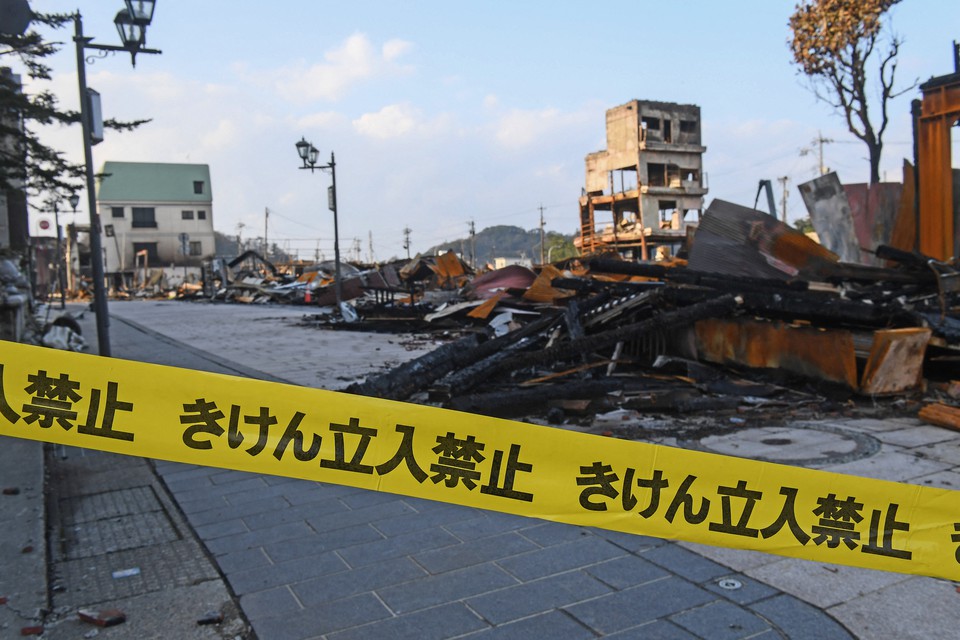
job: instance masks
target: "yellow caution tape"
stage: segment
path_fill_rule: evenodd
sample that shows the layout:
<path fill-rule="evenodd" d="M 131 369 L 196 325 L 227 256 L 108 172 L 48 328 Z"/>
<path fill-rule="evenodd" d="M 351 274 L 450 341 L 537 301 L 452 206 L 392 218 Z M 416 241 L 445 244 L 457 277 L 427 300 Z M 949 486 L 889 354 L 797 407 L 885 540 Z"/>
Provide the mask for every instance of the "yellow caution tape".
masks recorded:
<path fill-rule="evenodd" d="M 0 346 L 0 434 L 130 455 L 354 486 L 573 524 L 765 552 L 819 561 L 960 580 L 960 492 L 858 477 L 578 433 L 430 407 L 4 342 Z"/>

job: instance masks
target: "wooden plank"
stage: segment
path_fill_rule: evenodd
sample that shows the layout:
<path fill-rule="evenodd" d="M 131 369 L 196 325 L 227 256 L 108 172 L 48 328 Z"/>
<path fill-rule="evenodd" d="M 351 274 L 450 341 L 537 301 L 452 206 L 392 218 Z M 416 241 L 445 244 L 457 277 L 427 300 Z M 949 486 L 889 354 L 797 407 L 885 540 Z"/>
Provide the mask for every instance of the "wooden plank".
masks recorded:
<path fill-rule="evenodd" d="M 874 332 L 872 347 L 861 379 L 860 392 L 865 395 L 886 395 L 900 393 L 919 388 L 922 382 L 922 369 L 926 348 L 932 333 L 930 329 L 920 328 L 904 328 L 906 329 L 883 330 Z"/>

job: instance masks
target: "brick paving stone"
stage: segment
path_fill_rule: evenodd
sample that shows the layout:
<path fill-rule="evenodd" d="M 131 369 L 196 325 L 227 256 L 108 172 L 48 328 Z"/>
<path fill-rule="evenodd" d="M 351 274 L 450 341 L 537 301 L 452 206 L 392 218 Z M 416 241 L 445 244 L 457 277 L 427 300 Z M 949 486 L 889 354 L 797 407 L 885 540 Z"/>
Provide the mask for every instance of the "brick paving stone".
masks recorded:
<path fill-rule="evenodd" d="M 259 640 L 302 640 L 306 638 L 313 638 L 352 627 L 359 629 L 365 629 L 375 626 L 364 624 L 391 617 L 389 611 L 371 594 L 360 594 L 345 599 L 317 604 L 295 613 L 261 618 L 250 618 Z M 397 636 L 385 635 L 355 636 L 370 638 L 397 638 Z"/>
<path fill-rule="evenodd" d="M 609 541 L 626 550 L 634 553 L 638 553 L 646 551 L 652 548 L 670 544 L 667 540 L 659 538 L 600 529 L 587 529 L 596 535 Z"/>
<path fill-rule="evenodd" d="M 279 563 L 335 549 L 342 550 L 354 545 L 383 540 L 382 535 L 368 523 L 354 526 L 321 533 L 313 533 L 309 535 L 266 545 L 261 548 L 273 562 Z"/>
<path fill-rule="evenodd" d="M 395 494 L 388 493 L 377 491 L 367 490 L 365 491 L 360 491 L 341 497 L 340 500 L 348 507 L 352 509 L 358 509 L 388 502 L 396 501 L 399 497 Z"/>
<path fill-rule="evenodd" d="M 417 531 L 407 534 L 342 548 L 337 552 L 350 566 L 355 568 L 377 563 L 387 559 L 410 555 L 429 550 L 448 548 L 454 545 L 461 544 L 457 538 L 440 528 Z"/>
<path fill-rule="evenodd" d="M 248 618 L 263 618 L 274 617 L 299 611 L 303 608 L 287 585 L 247 594 L 240 597 L 241 606 Z"/>
<path fill-rule="evenodd" d="M 310 518 L 334 517 L 350 510 L 340 500 L 333 498 L 295 506 L 291 506 L 285 501 L 276 502 L 274 508 L 268 511 L 259 511 L 255 513 L 243 516 L 243 520 L 251 530 L 266 528 L 280 524 L 297 521 L 305 521 Z"/>
<path fill-rule="evenodd" d="M 324 575 L 345 571 L 347 567 L 335 553 L 320 554 L 278 564 L 246 570 L 235 571 L 227 574 L 227 578 L 234 592 L 238 595 L 260 591 L 279 586 L 298 582 Z"/>
<path fill-rule="evenodd" d="M 485 563 L 450 572 L 420 578 L 413 582 L 380 589 L 376 592 L 392 611 L 399 614 L 424 609 L 505 588 L 518 585 L 517 580 L 492 563 Z"/>
<path fill-rule="evenodd" d="M 262 513 L 274 512 L 278 510 L 276 499 L 272 497 L 248 502 L 241 505 L 230 505 L 221 500 L 211 509 L 195 510 L 186 511 L 191 524 L 195 527 L 219 522 L 226 519 L 241 518 Z"/>
<path fill-rule="evenodd" d="M 382 590 L 396 584 L 405 583 L 427 576 L 426 572 L 409 558 L 397 558 L 362 568 L 347 570 L 298 582 L 291 587 L 303 604 L 308 607 L 325 602 L 331 601 L 365 592 Z"/>
<path fill-rule="evenodd" d="M 318 532 L 353 526 L 364 523 L 371 523 L 376 524 L 379 520 L 413 512 L 412 509 L 398 499 L 393 501 L 359 509 L 346 511 L 338 514 L 334 517 L 317 516 L 308 518 L 306 522 Z"/>
<path fill-rule="evenodd" d="M 254 569 L 269 566 L 273 563 L 264 552 L 262 548 L 253 548 L 221 555 L 216 557 L 216 563 L 224 573 L 230 573 L 234 571 Z"/>
<path fill-rule="evenodd" d="M 453 522 L 466 521 L 474 521 L 483 516 L 478 510 L 456 505 L 447 505 L 447 509 L 425 511 L 424 513 L 412 511 L 407 512 L 395 517 L 380 519 L 375 525 L 378 530 L 386 536 L 402 535 L 418 530 L 446 525 Z M 409 504 L 409 500 L 404 500 L 404 504 Z"/>
<path fill-rule="evenodd" d="M 447 548 L 416 554 L 413 558 L 431 573 L 440 573 L 466 567 L 471 565 L 493 560 L 498 560 L 537 549 L 534 544 L 518 535 L 512 533 L 508 533 L 474 541 L 464 542 Z"/>
<path fill-rule="evenodd" d="M 844 627 L 815 607 L 785 594 L 782 594 L 751 604 L 749 608 L 767 619 L 790 640 L 802 640 L 813 635 L 819 640 L 849 640 L 854 638 Z"/>
<path fill-rule="evenodd" d="M 464 637 L 469 640 L 540 640 L 544 638 L 553 638 L 565 640 L 572 640 L 591 639 L 596 637 L 594 633 L 566 614 L 559 611 L 550 612 L 500 626 L 486 629 Z"/>
<path fill-rule="evenodd" d="M 757 615 L 744 610 L 740 607 L 725 601 L 718 601 L 696 609 L 682 612 L 671 617 L 671 621 L 697 635 L 714 640 L 741 640 L 747 638 L 752 638 L 757 634 L 771 629 L 770 625 Z"/>
<path fill-rule="evenodd" d="M 552 522 L 525 527 L 520 531 L 521 535 L 542 547 L 546 547 L 571 542 L 592 534 L 589 529 L 568 524 Z"/>
<path fill-rule="evenodd" d="M 666 620 L 657 620 L 637 627 L 616 633 L 602 636 L 607 640 L 700 640 L 698 637 Z"/>
<path fill-rule="evenodd" d="M 587 626 L 602 634 L 624 630 L 695 607 L 700 606 L 716 599 L 712 594 L 680 578 L 670 577 L 668 578 L 614 593 L 588 602 L 565 607 L 565 610 Z"/>
<path fill-rule="evenodd" d="M 671 575 L 668 571 L 640 557 L 629 555 L 589 566 L 583 570 L 617 590 L 624 589 L 661 579 Z"/>
<path fill-rule="evenodd" d="M 523 581 L 532 580 L 556 573 L 584 567 L 625 555 L 623 550 L 596 536 L 587 536 L 569 543 L 538 549 L 534 552 L 500 560 L 498 564 Z"/>
<path fill-rule="evenodd" d="M 379 638 L 394 640 L 443 640 L 465 634 L 488 626 L 463 605 L 458 603 L 453 603 L 430 609 L 420 611 L 329 635 L 326 640 L 369 640 Z"/>
<path fill-rule="evenodd" d="M 701 586 L 737 604 L 744 605 L 774 596 L 779 593 L 776 589 L 741 574 L 732 574 L 705 582 Z M 733 579 L 740 583 L 740 587 L 736 589 L 723 588 L 719 583 L 725 579 Z"/>
<path fill-rule="evenodd" d="M 611 592 L 610 588 L 585 573 L 574 571 L 529 582 L 466 600 L 467 605 L 491 624 L 498 625 L 588 600 Z"/>
<path fill-rule="evenodd" d="M 249 532 L 249 528 L 245 524 L 242 519 L 237 519 L 215 522 L 210 524 L 197 526 L 194 528 L 197 535 L 204 539 L 216 539 L 216 538 Z"/>
<path fill-rule="evenodd" d="M 481 517 L 468 521 L 460 521 L 448 524 L 443 528 L 465 541 L 472 540 L 529 527 L 531 522 L 529 518 L 508 514 L 503 514 L 492 512 L 481 512 Z"/>
<path fill-rule="evenodd" d="M 233 535 L 205 541 L 207 548 L 215 555 L 256 547 L 261 547 L 276 542 L 293 539 L 312 534 L 311 528 L 305 522 L 294 522 L 263 529 Z"/>
<path fill-rule="evenodd" d="M 641 557 L 666 568 L 673 572 L 694 582 L 701 583 L 730 573 L 730 569 L 705 558 L 674 543 L 670 543 L 649 549 L 642 553 Z"/>

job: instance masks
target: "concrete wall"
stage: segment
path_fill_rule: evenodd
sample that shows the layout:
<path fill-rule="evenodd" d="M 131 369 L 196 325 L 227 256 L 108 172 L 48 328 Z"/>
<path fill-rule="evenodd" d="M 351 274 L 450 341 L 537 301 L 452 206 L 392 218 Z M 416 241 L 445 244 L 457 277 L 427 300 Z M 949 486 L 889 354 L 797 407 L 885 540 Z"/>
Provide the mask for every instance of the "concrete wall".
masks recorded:
<path fill-rule="evenodd" d="M 114 237 L 102 236 L 102 243 L 106 254 L 105 271 L 132 270 L 134 266 L 134 243 L 156 243 L 159 256 L 158 264 L 151 257 L 151 266 L 194 264 L 215 254 L 215 242 L 212 206 L 208 203 L 126 203 L 105 201 L 98 203 L 102 226 L 112 225 Z M 133 207 L 153 207 L 156 227 L 133 227 Z M 185 232 L 189 237 L 188 245 L 193 242 L 201 242 L 199 255 L 183 255 L 179 235 Z M 193 219 L 183 219 L 182 211 L 193 211 Z M 114 208 L 123 208 L 123 217 L 114 217 Z M 199 211 L 205 211 L 205 219 L 199 219 Z"/>

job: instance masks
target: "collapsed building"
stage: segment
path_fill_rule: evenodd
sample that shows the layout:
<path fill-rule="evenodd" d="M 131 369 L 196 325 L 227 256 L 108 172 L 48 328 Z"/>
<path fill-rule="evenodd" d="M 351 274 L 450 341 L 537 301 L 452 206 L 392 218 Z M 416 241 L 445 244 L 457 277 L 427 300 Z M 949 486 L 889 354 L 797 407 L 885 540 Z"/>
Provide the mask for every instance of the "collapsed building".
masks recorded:
<path fill-rule="evenodd" d="M 685 240 L 688 229 L 699 221 L 707 192 L 702 169 L 702 155 L 706 150 L 701 141 L 700 106 L 636 99 L 606 111 L 606 132 L 607 148 L 587 155 L 585 187 L 580 200 L 580 236 L 573 242 L 584 255 L 610 250 L 644 260 L 675 254 Z M 600 227 L 598 217 L 601 212 L 608 213 Z"/>

